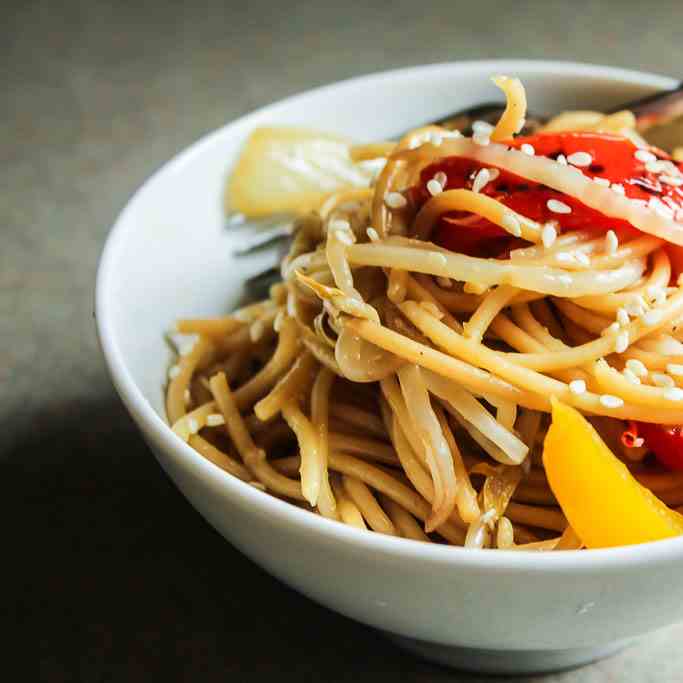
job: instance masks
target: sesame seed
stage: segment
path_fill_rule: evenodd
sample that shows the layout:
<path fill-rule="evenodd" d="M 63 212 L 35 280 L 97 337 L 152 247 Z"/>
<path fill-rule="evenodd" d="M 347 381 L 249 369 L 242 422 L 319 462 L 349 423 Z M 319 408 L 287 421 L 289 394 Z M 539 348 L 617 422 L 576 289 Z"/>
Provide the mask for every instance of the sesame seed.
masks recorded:
<path fill-rule="evenodd" d="M 472 141 L 476 144 L 480 146 L 485 146 L 489 145 L 490 141 L 490 136 L 479 133 L 475 133 L 472 137 Z"/>
<path fill-rule="evenodd" d="M 668 388 L 675 386 L 675 383 L 672 377 L 664 373 L 658 372 L 653 372 L 649 375 L 651 380 L 654 385 L 659 387 Z"/>
<path fill-rule="evenodd" d="M 550 248 L 554 243 L 557 237 L 557 232 L 555 226 L 551 223 L 546 223 L 543 227 L 541 233 L 542 241 L 545 248 Z"/>
<path fill-rule="evenodd" d="M 436 281 L 439 286 L 443 288 L 448 289 L 452 288 L 453 284 L 452 280 L 451 279 L 447 277 L 440 276 L 436 278 Z"/>
<path fill-rule="evenodd" d="M 629 323 L 629 315 L 625 308 L 619 308 L 617 312 L 617 321 L 620 326 L 627 326 Z"/>
<path fill-rule="evenodd" d="M 672 387 L 666 389 L 663 394 L 665 398 L 671 400 L 675 401 L 679 401 L 683 400 L 683 389 L 676 387 Z"/>
<path fill-rule="evenodd" d="M 168 374 L 169 379 L 174 379 L 180 375 L 181 371 L 180 367 L 178 365 L 174 365 L 169 369 Z"/>
<path fill-rule="evenodd" d="M 219 426 L 225 424 L 224 418 L 222 414 L 209 414 L 206 419 L 206 425 L 210 427 L 214 427 Z"/>
<path fill-rule="evenodd" d="M 588 166 L 592 163 L 593 159 L 591 155 L 586 152 L 580 151 L 572 154 L 567 157 L 567 161 L 571 164 L 575 166 L 581 167 Z"/>
<path fill-rule="evenodd" d="M 565 203 L 555 199 L 551 199 L 547 201 L 547 208 L 551 211 L 555 213 L 563 214 L 567 214 L 571 213 L 571 207 L 566 204 Z"/>
<path fill-rule="evenodd" d="M 602 405 L 607 408 L 618 408 L 624 406 L 624 401 L 619 397 L 607 394 L 604 394 L 600 396 L 599 400 Z"/>
<path fill-rule="evenodd" d="M 585 381 L 581 379 L 573 380 L 569 383 L 569 389 L 572 394 L 578 395 L 582 394 L 586 392 L 586 385 Z"/>
<path fill-rule="evenodd" d="M 478 133 L 488 136 L 492 133 L 494 129 L 493 125 L 485 121 L 477 120 L 472 123 L 472 129 L 475 134 Z"/>
<path fill-rule="evenodd" d="M 385 198 L 385 203 L 388 208 L 393 209 L 399 209 L 404 208 L 407 204 L 407 199 L 401 194 L 397 192 L 390 192 Z"/>
<path fill-rule="evenodd" d="M 520 151 L 529 156 L 534 156 L 535 154 L 535 149 L 531 144 L 525 143 L 520 146 Z"/>
<path fill-rule="evenodd" d="M 560 165 L 562 165 L 566 166 L 567 164 L 567 159 L 564 154 L 559 154 L 556 160 Z"/>
<path fill-rule="evenodd" d="M 612 255 L 617 251 L 619 244 L 618 238 L 616 234 L 613 230 L 608 230 L 605 236 L 605 252 L 610 255 Z"/>
<path fill-rule="evenodd" d="M 629 345 L 629 335 L 627 331 L 623 331 L 617 335 L 615 349 L 617 353 L 624 353 L 627 349 Z"/>
<path fill-rule="evenodd" d="M 641 382 L 640 380 L 632 370 L 627 367 L 622 372 L 623 376 L 630 382 L 634 384 L 640 384 Z"/>
<path fill-rule="evenodd" d="M 366 228 L 366 233 L 368 237 L 372 242 L 376 242 L 380 241 L 380 238 L 378 233 L 375 228 L 371 227 Z"/>
<path fill-rule="evenodd" d="M 520 222 L 513 214 L 508 212 L 503 214 L 502 221 L 502 226 L 511 233 L 514 237 L 520 237 L 522 233 L 521 228 Z"/>
<path fill-rule="evenodd" d="M 427 186 L 426 186 L 429 193 L 433 196 L 443 193 L 443 188 L 441 184 L 434 179 L 428 181 Z"/>
<path fill-rule="evenodd" d="M 577 254 L 576 252 L 576 259 L 579 264 L 586 266 L 590 266 L 590 259 L 588 255 L 582 252 L 578 252 Z"/>
<path fill-rule="evenodd" d="M 188 429 L 191 434 L 196 434 L 199 430 L 199 426 L 198 421 L 194 418 L 190 418 L 187 423 Z"/>
<path fill-rule="evenodd" d="M 643 446 L 645 442 L 644 438 L 642 437 L 638 437 L 634 439 L 633 443 L 633 447 L 635 447 L 639 448 Z"/>
<path fill-rule="evenodd" d="M 615 184 L 611 184 L 610 189 L 614 192 L 619 195 L 625 195 L 625 189 L 622 184 L 613 183 Z"/>
<path fill-rule="evenodd" d="M 661 321 L 663 317 L 663 313 L 659 310 L 651 310 L 644 313 L 641 317 L 642 322 L 647 326 L 652 326 L 657 324 Z"/>
<path fill-rule="evenodd" d="M 644 163 L 652 162 L 657 160 L 657 157 L 652 153 L 648 151 L 643 149 L 639 149 L 634 153 L 634 157 L 638 160 Z"/>
<path fill-rule="evenodd" d="M 437 181 L 442 187 L 445 187 L 447 183 L 447 175 L 442 171 L 440 171 L 435 174 L 433 179 Z"/>
<path fill-rule="evenodd" d="M 354 240 L 352 234 L 344 230 L 337 229 L 337 230 L 332 231 L 336 239 L 340 242 L 344 244 L 349 246 L 353 244 Z"/>
<path fill-rule="evenodd" d="M 490 168 L 488 170 L 490 178 L 489 182 L 493 181 L 499 177 L 500 175 L 500 171 L 496 168 Z"/>
<path fill-rule="evenodd" d="M 663 174 L 659 176 L 660 182 L 673 186 L 679 186 L 683 185 L 683 177 L 676 177 L 669 175 Z"/>
<path fill-rule="evenodd" d="M 683 364 L 679 364 L 669 363 L 666 367 L 667 371 L 670 375 L 677 376 L 683 376 Z"/>
<path fill-rule="evenodd" d="M 647 367 L 640 360 L 636 359 L 628 359 L 626 362 L 626 367 L 638 377 L 643 377 L 647 376 L 648 372 Z"/>
<path fill-rule="evenodd" d="M 593 176 L 593 181 L 597 184 L 605 187 L 609 187 L 611 183 L 610 182 L 607 178 L 606 178 L 595 176 L 594 178 Z"/>
<path fill-rule="evenodd" d="M 487 168 L 481 168 L 477 173 L 474 179 L 472 187 L 472 192 L 479 193 L 486 185 L 490 179 L 490 174 Z"/>

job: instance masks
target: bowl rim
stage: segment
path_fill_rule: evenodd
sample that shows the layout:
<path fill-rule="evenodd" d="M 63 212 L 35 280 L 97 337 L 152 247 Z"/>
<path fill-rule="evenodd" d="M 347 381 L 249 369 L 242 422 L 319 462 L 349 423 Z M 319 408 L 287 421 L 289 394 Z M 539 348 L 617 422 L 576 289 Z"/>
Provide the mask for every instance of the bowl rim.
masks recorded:
<path fill-rule="evenodd" d="M 115 288 L 117 255 L 136 225 L 133 219 L 138 201 L 159 178 L 177 169 L 193 157 L 214 144 L 217 139 L 250 119 L 314 95 L 319 96 L 336 89 L 442 70 L 452 72 L 531 72 L 541 75 L 597 76 L 626 83 L 643 84 L 662 89 L 674 87 L 678 82 L 673 78 L 640 71 L 580 62 L 521 59 L 498 59 L 494 60 L 464 60 L 418 65 L 361 75 L 313 88 L 271 103 L 238 118 L 203 136 L 170 159 L 149 176 L 128 200 L 107 236 L 98 265 L 95 288 L 95 317 L 98 338 L 111 379 L 124 404 L 139 428 L 149 433 L 165 452 L 180 461 L 208 484 L 223 487 L 228 494 L 284 523 L 298 526 L 302 532 L 321 534 L 323 540 L 402 559 L 464 567 L 489 572 L 521 571 L 534 573 L 563 572 L 589 572 L 683 560 L 683 537 L 624 547 L 550 553 L 530 553 L 511 550 L 470 549 L 420 542 L 357 529 L 311 513 L 263 492 L 228 474 L 207 460 L 175 434 L 146 399 L 127 366 L 123 353 L 117 342 L 114 322 L 110 312 L 110 297 Z"/>

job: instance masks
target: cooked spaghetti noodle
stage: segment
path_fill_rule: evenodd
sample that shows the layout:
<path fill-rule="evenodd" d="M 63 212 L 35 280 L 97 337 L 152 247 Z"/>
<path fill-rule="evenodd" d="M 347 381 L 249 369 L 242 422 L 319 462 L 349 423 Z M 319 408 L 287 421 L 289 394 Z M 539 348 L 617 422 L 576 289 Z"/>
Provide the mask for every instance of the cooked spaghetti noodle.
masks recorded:
<path fill-rule="evenodd" d="M 273 287 L 269 299 L 222 318 L 181 320 L 177 332 L 196 336 L 170 371 L 166 412 L 176 434 L 227 473 L 328 518 L 363 529 L 420 541 L 488 548 L 551 551 L 580 548 L 582 544 L 566 520 L 545 475 L 540 455 L 553 396 L 590 417 L 595 428 L 638 479 L 671 507 L 683 505 L 683 477 L 655 463 L 638 434 L 627 440 L 634 424 L 678 426 L 683 420 L 683 295 L 672 250 L 683 242 L 683 210 L 666 199 L 647 202 L 605 179 L 592 151 L 541 153 L 515 136 L 523 128 L 527 102 L 520 81 L 502 77 L 494 80 L 507 96 L 507 107 L 496 127 L 476 123 L 471 139 L 435 126 L 415 130 L 398 142 L 359 146 L 349 150 L 352 160 L 383 159 L 383 168 L 370 187 L 330 193 L 315 212 L 300 215 L 290 253 L 281 264 L 284 282 Z M 606 116 L 591 112 L 566 112 L 546 124 L 546 140 L 560 131 L 591 131 L 596 140 L 631 145 L 660 181 L 676 189 L 683 183 L 678 165 L 651 151 L 635 131 L 635 119 L 628 111 Z M 543 199 L 541 209 L 528 210 L 530 191 Z"/>

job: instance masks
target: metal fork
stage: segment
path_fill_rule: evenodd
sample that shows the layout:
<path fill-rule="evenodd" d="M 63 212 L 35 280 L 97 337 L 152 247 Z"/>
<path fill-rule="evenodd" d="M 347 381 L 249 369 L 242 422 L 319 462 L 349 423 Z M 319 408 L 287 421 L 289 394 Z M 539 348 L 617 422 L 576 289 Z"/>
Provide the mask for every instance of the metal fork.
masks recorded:
<path fill-rule="evenodd" d="M 683 81 L 676 88 L 623 104 L 604 111 L 608 114 L 625 109 L 632 110 L 636 117 L 638 132 L 660 147 L 674 146 L 670 133 L 667 139 L 667 128 L 677 128 L 668 124 L 680 123 L 683 128 Z M 275 215 L 261 220 L 246 219 L 242 214 L 232 214 L 227 221 L 228 228 L 242 227 L 250 230 L 241 243 L 233 249 L 233 254 L 241 257 L 266 248 L 271 248 L 280 261 L 287 252 L 294 229 L 294 218 L 287 215 Z M 497 102 L 489 102 L 463 109 L 422 125 L 438 125 L 450 130 L 458 130 L 465 135 L 471 135 L 474 121 L 483 121 L 493 124 L 498 120 L 505 106 Z M 270 286 L 281 279 L 279 266 L 275 265 L 246 280 L 246 289 L 253 298 L 262 298 L 267 295 Z M 528 113 L 522 135 L 531 135 L 551 117 Z M 404 134 L 394 135 L 394 139 L 400 138 Z M 680 130 L 678 140 L 683 140 Z"/>

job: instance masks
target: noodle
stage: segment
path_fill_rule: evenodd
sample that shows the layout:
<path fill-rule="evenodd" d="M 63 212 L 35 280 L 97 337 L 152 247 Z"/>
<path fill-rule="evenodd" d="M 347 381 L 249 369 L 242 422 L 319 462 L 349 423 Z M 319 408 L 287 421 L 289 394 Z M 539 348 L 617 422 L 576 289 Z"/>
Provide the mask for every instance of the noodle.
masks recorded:
<path fill-rule="evenodd" d="M 296 218 L 290 252 L 281 264 L 282 282 L 272 287 L 268 298 L 220 318 L 182 318 L 168 338 L 178 353 L 166 390 L 166 414 L 175 434 L 221 470 L 259 489 L 332 520 L 360 529 L 423 542 L 515 551 L 555 552 L 585 547 L 566 518 L 542 465 L 552 396 L 582 412 L 636 480 L 672 509 L 683 505 L 683 475 L 656 464 L 648 444 L 638 437 L 638 424 L 680 425 L 683 413 L 683 280 L 676 281 L 683 210 L 659 200 L 633 200 L 624 186 L 589 176 L 589 153 L 546 156 L 511 139 L 525 126 L 526 94 L 518 78 L 497 77 L 494 82 L 506 95 L 506 107 L 496 126 L 475 122 L 472 139 L 434 125 L 412 130 L 399 141 L 351 146 L 350 159 L 382 168 L 370 187 L 350 187 L 326 194 L 316 209 Z M 544 131 L 603 131 L 635 141 L 640 161 L 648 154 L 631 113 L 564 112 L 545 125 Z M 531 186 L 546 194 L 549 214 L 523 201 Z M 677 167 L 660 159 L 667 173 L 678 173 Z"/>

